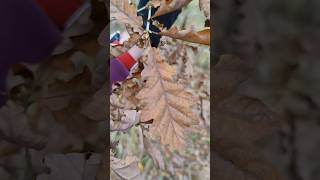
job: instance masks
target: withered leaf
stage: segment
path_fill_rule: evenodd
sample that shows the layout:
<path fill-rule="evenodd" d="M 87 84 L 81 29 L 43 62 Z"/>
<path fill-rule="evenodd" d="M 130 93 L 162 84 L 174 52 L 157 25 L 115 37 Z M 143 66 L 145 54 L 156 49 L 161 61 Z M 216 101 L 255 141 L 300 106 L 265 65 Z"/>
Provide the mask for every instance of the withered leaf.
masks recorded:
<path fill-rule="evenodd" d="M 70 154 L 55 154 L 49 155 L 45 158 L 44 162 L 50 169 L 50 174 L 42 174 L 37 176 L 37 180 L 69 180 L 73 179 L 74 180 L 95 180 L 96 175 L 99 167 L 101 163 L 101 154 L 81 153 L 72 153 Z"/>
<path fill-rule="evenodd" d="M 116 0 L 111 0 L 110 3 L 110 20 L 115 19 L 125 24 L 130 25 L 136 29 L 137 30 L 143 30 L 142 27 L 143 23 L 142 18 L 143 17 L 137 16 L 137 7 L 133 4 L 129 4 L 129 1 L 125 0 L 120 0 L 122 1 Z"/>
<path fill-rule="evenodd" d="M 62 109 L 68 107 L 71 101 L 82 99 L 91 92 L 91 87 L 87 85 L 90 84 L 91 80 L 91 74 L 89 68 L 85 67 L 82 73 L 79 74 L 74 77 L 66 82 L 63 80 L 57 80 L 42 89 L 38 98 L 39 103 L 43 104 L 44 105 L 53 111 L 57 111 Z"/>
<path fill-rule="evenodd" d="M 216 103 L 220 100 L 226 97 L 231 94 L 235 90 L 238 85 L 247 80 L 250 76 L 252 72 L 252 70 L 249 65 L 245 62 L 240 60 L 238 57 L 231 55 L 223 55 L 222 57 L 221 55 L 219 62 L 214 66 L 213 71 L 212 81 L 213 83 L 213 99 L 214 99 L 212 103 Z"/>
<path fill-rule="evenodd" d="M 153 17 L 155 17 L 163 15 L 179 9 L 180 9 L 185 6 L 191 2 L 191 0 L 160 0 L 160 6 L 159 8 L 156 12 Z M 159 5 L 159 2 L 157 0 L 154 4 L 157 6 Z"/>
<path fill-rule="evenodd" d="M 38 129 L 37 124 L 33 123 L 31 118 L 26 115 L 23 107 L 17 105 L 10 101 L 4 106 L 0 109 L 0 136 L 7 141 L 12 143 L 31 148 L 39 149 L 43 148 L 46 144 L 47 139 L 46 135 L 39 132 Z"/>
<path fill-rule="evenodd" d="M 107 93 L 107 85 L 105 84 L 102 88 L 95 93 L 89 103 L 85 103 L 83 107 L 81 109 L 81 113 L 90 119 L 98 121 L 101 121 L 106 120 L 107 114 Z"/>
<path fill-rule="evenodd" d="M 223 139 L 215 139 L 213 147 L 214 147 L 212 155 L 213 161 L 214 166 L 212 167 L 213 175 L 212 179 L 225 180 L 232 180 L 236 178 L 238 180 L 282 180 L 283 178 L 279 174 L 276 169 L 272 167 L 269 163 L 260 158 L 259 154 L 257 153 L 255 149 L 248 145 L 239 144 L 228 140 Z"/>
<path fill-rule="evenodd" d="M 112 172 L 113 172 L 119 177 L 122 179 L 127 180 L 139 180 L 142 178 L 141 173 L 138 166 L 138 161 L 136 157 L 131 156 L 127 156 L 126 159 L 122 160 L 111 156 L 110 159 L 110 164 Z"/>
<path fill-rule="evenodd" d="M 202 44 L 206 45 L 210 45 L 210 28 L 208 27 L 201 29 L 203 30 L 195 31 L 193 27 L 189 28 L 191 29 L 181 30 L 177 30 L 179 29 L 175 26 L 174 26 L 168 30 L 164 30 L 161 32 L 159 32 L 160 35 L 167 36 L 176 39 L 178 39 L 190 42 Z"/>
<path fill-rule="evenodd" d="M 175 68 L 166 63 L 160 55 L 159 50 L 154 48 L 149 49 L 148 58 L 145 68 L 142 73 L 142 77 L 148 78 L 144 88 L 138 93 L 137 98 L 141 100 L 142 104 L 141 121 L 145 122 L 153 120 L 151 131 L 154 135 L 159 136 L 162 144 L 168 144 L 175 149 L 181 149 L 184 145 L 185 141 L 184 132 L 193 125 L 199 124 L 199 118 L 194 113 L 191 108 L 197 101 L 192 95 L 192 94 L 185 91 L 184 86 L 174 81 L 173 78 L 176 72 Z"/>
<path fill-rule="evenodd" d="M 113 131 L 126 131 L 130 128 L 137 124 L 139 122 L 140 118 L 140 113 L 135 110 L 125 110 L 124 113 L 125 116 L 120 120 L 122 121 L 116 121 L 111 123 L 111 127 L 110 130 Z"/>
<path fill-rule="evenodd" d="M 272 129 L 276 124 L 278 122 L 277 115 L 273 112 L 264 104 L 259 100 L 254 98 L 243 96 L 238 96 L 234 95 L 214 105 L 212 113 L 214 117 L 213 119 L 214 129 L 213 133 L 214 137 L 219 138 L 224 138 L 231 139 L 236 142 L 242 142 L 249 143 L 261 138 L 270 133 Z"/>

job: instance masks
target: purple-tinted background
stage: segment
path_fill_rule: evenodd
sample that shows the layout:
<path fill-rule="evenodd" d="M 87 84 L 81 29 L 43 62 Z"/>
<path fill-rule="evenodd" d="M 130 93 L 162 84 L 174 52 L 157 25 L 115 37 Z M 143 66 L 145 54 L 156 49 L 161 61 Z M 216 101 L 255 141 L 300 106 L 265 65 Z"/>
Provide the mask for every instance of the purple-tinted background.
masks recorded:
<path fill-rule="evenodd" d="M 37 63 L 47 58 L 61 39 L 61 34 L 59 30 L 44 13 L 39 8 L 32 0 L 2 0 L 0 8 L 0 37 L 1 41 L 0 46 L 0 92 L 6 91 L 5 86 L 6 74 L 10 65 L 23 62 L 26 63 Z M 0 98 L 0 106 L 5 100 L 5 96 L 1 95 Z"/>

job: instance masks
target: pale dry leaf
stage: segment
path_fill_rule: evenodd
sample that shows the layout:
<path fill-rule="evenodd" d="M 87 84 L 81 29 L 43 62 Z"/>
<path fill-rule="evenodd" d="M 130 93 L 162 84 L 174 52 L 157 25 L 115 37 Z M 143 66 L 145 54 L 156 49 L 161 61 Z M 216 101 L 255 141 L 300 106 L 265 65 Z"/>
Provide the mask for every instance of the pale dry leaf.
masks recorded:
<path fill-rule="evenodd" d="M 113 131 L 126 131 L 138 123 L 139 123 L 140 117 L 140 112 L 138 112 L 135 110 L 126 110 L 124 111 L 124 115 L 121 120 L 122 121 L 114 121 L 112 122 L 110 130 Z"/>
<path fill-rule="evenodd" d="M 37 124 L 33 123 L 31 118 L 28 117 L 25 112 L 23 107 L 15 104 L 13 102 L 9 101 L 6 106 L 3 106 L 0 110 L 0 134 L 1 138 L 9 142 L 30 148 L 41 149 L 45 146 L 47 142 L 47 138 L 45 134 L 41 133 L 38 128 Z"/>
<path fill-rule="evenodd" d="M 239 144 L 228 140 L 223 139 L 215 139 L 213 147 L 214 147 L 212 155 L 213 161 L 214 166 L 212 167 L 213 175 L 212 179 L 227 180 L 232 180 L 236 177 L 237 180 L 281 180 L 283 179 L 275 168 L 272 167 L 272 165 L 262 159 L 256 151 L 255 149 L 248 145 Z"/>
<path fill-rule="evenodd" d="M 213 85 L 213 99 L 214 99 L 213 103 L 217 103 L 218 102 L 229 95 L 236 90 L 236 87 L 248 79 L 253 71 L 252 69 L 246 62 L 242 61 L 237 57 L 232 55 L 223 55 L 222 57 L 221 55 L 219 62 L 214 66 L 213 71 L 212 79 Z"/>
<path fill-rule="evenodd" d="M 138 162 L 137 158 L 132 156 L 128 156 L 123 160 L 111 156 L 110 159 L 110 165 L 111 169 L 120 179 L 129 180 L 140 180 L 142 177 L 138 164 Z"/>
<path fill-rule="evenodd" d="M 153 16 L 153 17 L 157 17 L 171 12 L 176 10 L 180 9 L 185 6 L 191 2 L 191 0 L 160 0 L 160 6 L 159 8 Z M 156 2 L 155 5 L 159 5 L 159 2 Z"/>
<path fill-rule="evenodd" d="M 159 49 L 149 48 L 148 59 L 146 63 L 145 68 L 142 72 L 142 77 L 145 77 L 147 80 L 144 88 L 138 93 L 137 98 L 141 100 L 142 105 L 141 122 L 153 121 L 152 125 L 150 129 L 152 133 L 160 138 L 162 144 L 169 144 L 174 149 L 181 149 L 185 143 L 185 131 L 189 128 L 199 123 L 199 117 L 192 111 L 192 107 L 198 100 L 190 93 L 185 90 L 184 86 L 174 81 L 173 77 L 176 73 L 175 68 L 166 63 L 160 55 Z"/>
<path fill-rule="evenodd" d="M 45 165 L 50 168 L 50 174 L 41 174 L 37 176 L 37 180 L 74 180 L 95 180 L 96 175 L 99 167 L 102 161 L 100 154 L 82 153 L 72 153 L 70 154 L 53 154 L 49 155 L 44 159 Z"/>
<path fill-rule="evenodd" d="M 210 8 L 211 8 L 210 4 L 210 0 L 199 0 L 199 4 L 200 8 L 204 13 L 205 17 L 208 19 L 210 19 Z"/>
<path fill-rule="evenodd" d="M 142 27 L 143 23 L 142 18 L 143 17 L 137 16 L 137 7 L 133 4 L 129 4 L 129 1 L 125 0 L 111 0 L 110 3 L 110 20 L 115 19 L 127 25 L 129 25 L 135 28 L 135 30 L 142 31 L 143 31 Z"/>
<path fill-rule="evenodd" d="M 164 30 L 161 32 L 159 32 L 160 35 L 167 36 L 175 39 L 179 39 L 185 41 L 207 45 L 210 45 L 210 28 L 208 27 L 206 27 L 198 31 L 197 31 L 192 27 L 189 29 L 183 30 L 179 30 L 175 25 L 168 30 Z"/>
<path fill-rule="evenodd" d="M 212 110 L 213 118 L 214 129 L 213 133 L 214 137 L 219 138 L 224 138 L 231 139 L 236 142 L 241 142 L 250 143 L 256 140 L 261 138 L 270 133 L 272 133 L 272 129 L 277 126 L 278 120 L 278 116 L 259 100 L 254 98 L 243 96 L 238 96 L 234 95 L 214 105 Z"/>
<path fill-rule="evenodd" d="M 87 101 L 81 109 L 81 113 L 90 119 L 98 121 L 101 121 L 106 120 L 107 116 L 107 96 L 108 96 L 107 84 L 105 84 L 102 88 L 95 93 L 89 102 L 89 104 Z"/>
<path fill-rule="evenodd" d="M 150 139 L 143 136 L 143 140 L 144 144 L 146 150 L 153 160 L 154 164 L 159 168 L 161 169 L 165 169 L 165 164 L 163 154 L 161 152 L 160 147 L 159 149 L 156 145 L 158 144 L 152 144 L 151 140 Z"/>

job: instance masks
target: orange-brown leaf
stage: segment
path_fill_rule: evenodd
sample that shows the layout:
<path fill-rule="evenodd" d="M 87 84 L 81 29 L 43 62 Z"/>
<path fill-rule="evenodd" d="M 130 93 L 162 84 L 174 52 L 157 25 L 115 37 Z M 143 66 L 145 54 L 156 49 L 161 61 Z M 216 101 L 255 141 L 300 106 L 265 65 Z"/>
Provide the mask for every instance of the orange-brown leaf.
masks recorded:
<path fill-rule="evenodd" d="M 173 75 L 175 75 L 175 69 L 165 62 L 160 55 L 159 50 L 155 49 L 150 49 L 148 59 L 144 70 L 142 76 L 146 77 L 147 81 L 144 88 L 138 93 L 137 98 L 140 99 L 142 104 L 141 121 L 146 122 L 153 120 L 151 131 L 156 136 L 160 137 L 161 143 L 170 145 L 174 149 L 180 149 L 184 146 L 185 140 L 185 131 L 193 125 L 198 124 L 199 120 L 197 116 L 193 112 L 191 106 L 195 104 L 196 100 L 191 94 L 185 91 L 183 86 L 173 80 Z"/>
<path fill-rule="evenodd" d="M 186 30 L 177 30 L 179 29 L 175 26 L 168 30 L 164 30 L 158 34 L 165 36 L 190 42 L 202 44 L 206 45 L 210 45 L 210 28 L 207 28 L 207 27 L 199 31 L 195 31 L 193 28 Z"/>
<path fill-rule="evenodd" d="M 185 6 L 192 1 L 190 0 L 160 0 L 160 7 L 156 13 L 155 13 L 153 17 L 155 17 L 163 15 L 179 9 L 180 9 Z M 158 5 L 159 4 L 158 2 L 159 0 L 154 4 Z"/>

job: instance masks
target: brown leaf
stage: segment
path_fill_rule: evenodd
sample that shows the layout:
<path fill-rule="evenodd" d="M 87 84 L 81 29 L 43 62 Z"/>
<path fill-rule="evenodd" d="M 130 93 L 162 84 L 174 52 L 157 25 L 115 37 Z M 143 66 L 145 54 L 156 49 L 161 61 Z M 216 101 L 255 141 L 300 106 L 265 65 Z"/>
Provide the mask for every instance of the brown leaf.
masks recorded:
<path fill-rule="evenodd" d="M 180 9 L 185 6 L 192 1 L 190 0 L 160 0 L 160 7 L 156 12 L 153 17 L 155 17 L 163 15 L 179 9 Z M 159 5 L 159 2 L 158 2 L 154 4 L 157 6 Z"/>
<path fill-rule="evenodd" d="M 110 19 L 116 19 L 116 20 L 131 26 L 135 28 L 136 30 L 140 30 L 143 31 L 142 27 L 143 23 L 142 18 L 143 17 L 137 16 L 137 7 L 133 4 L 129 4 L 129 1 L 127 0 L 120 0 L 122 1 L 116 0 L 111 0 L 110 3 Z"/>
<path fill-rule="evenodd" d="M 173 38 L 182 40 L 190 42 L 202 44 L 206 45 L 210 45 L 210 28 L 207 27 L 199 31 L 195 31 L 193 27 L 189 29 L 185 30 L 177 30 L 179 29 L 175 26 L 168 30 L 164 30 L 161 32 L 159 32 L 160 35 L 167 36 Z"/>
<path fill-rule="evenodd" d="M 175 68 L 166 63 L 160 55 L 159 50 L 153 48 L 149 50 L 147 63 L 142 73 L 143 77 L 147 78 L 147 80 L 144 88 L 138 93 L 137 98 L 141 100 L 142 104 L 141 121 L 145 122 L 153 120 L 151 131 L 154 135 L 159 136 L 162 144 L 168 144 L 175 149 L 181 149 L 184 145 L 184 134 L 187 129 L 194 125 L 199 123 L 199 118 L 193 113 L 191 108 L 196 102 L 195 98 L 189 93 L 184 90 L 184 86 L 174 81 L 173 78 L 176 72 Z"/>
<path fill-rule="evenodd" d="M 59 120 L 55 119 L 55 118 L 50 110 L 48 109 L 42 108 L 37 117 L 33 117 L 38 121 L 39 126 L 41 127 L 41 131 L 46 133 L 48 137 L 47 138 L 47 143 L 45 147 L 39 153 L 39 150 L 37 154 L 43 154 L 55 152 L 63 152 L 78 151 L 82 149 L 84 144 L 83 139 L 84 138 L 75 133 L 69 130 L 64 124 L 58 123 Z M 79 122 L 76 123 L 77 127 Z M 63 119 L 59 121 L 63 121 L 65 119 Z"/>
<path fill-rule="evenodd" d="M 113 172 L 119 177 L 122 179 L 127 180 L 139 180 L 142 178 L 138 165 L 138 159 L 132 156 L 127 156 L 126 159 L 122 160 L 111 156 L 110 159 L 110 164 L 112 172 Z"/>
<path fill-rule="evenodd" d="M 70 103 L 70 101 L 75 100 L 83 99 L 90 93 L 91 87 L 87 85 L 91 83 L 91 73 L 89 69 L 90 68 L 85 67 L 82 73 L 76 75 L 66 82 L 63 80 L 58 80 L 54 81 L 54 83 L 49 84 L 47 88 L 45 85 L 40 93 L 40 94 L 38 99 L 39 103 L 43 104 L 51 110 L 53 111 L 57 111 L 67 107 Z"/>
<path fill-rule="evenodd" d="M 222 57 L 221 55 L 219 62 L 214 66 L 213 71 L 212 81 L 213 83 L 213 99 L 214 99 L 213 103 L 217 103 L 220 100 L 231 94 L 231 93 L 235 91 L 237 86 L 249 78 L 251 74 L 252 70 L 248 64 L 242 61 L 237 57 L 232 55 L 223 55 Z"/>
<path fill-rule="evenodd" d="M 257 153 L 255 149 L 248 145 L 243 145 L 235 143 L 231 141 L 223 140 L 219 139 L 215 139 L 213 144 L 214 149 L 212 154 L 213 158 L 213 162 L 214 166 L 212 167 L 213 175 L 212 179 L 225 180 L 232 180 L 236 178 L 238 180 L 281 180 L 283 179 L 279 174 L 275 168 L 274 168 L 268 163 L 260 158 L 259 154 Z"/>
<path fill-rule="evenodd" d="M 271 131 L 278 121 L 276 114 L 271 111 L 267 106 L 257 99 L 243 96 L 232 96 L 224 100 L 213 106 L 213 109 L 212 113 L 214 117 L 213 119 L 214 129 L 213 133 L 215 138 L 224 138 L 231 139 L 236 142 L 244 142 L 248 143 L 254 141 L 263 137 Z"/>
<path fill-rule="evenodd" d="M 210 19 L 210 8 L 211 8 L 210 4 L 210 0 L 199 0 L 199 4 L 200 8 L 204 13 L 205 17 L 208 19 Z"/>

